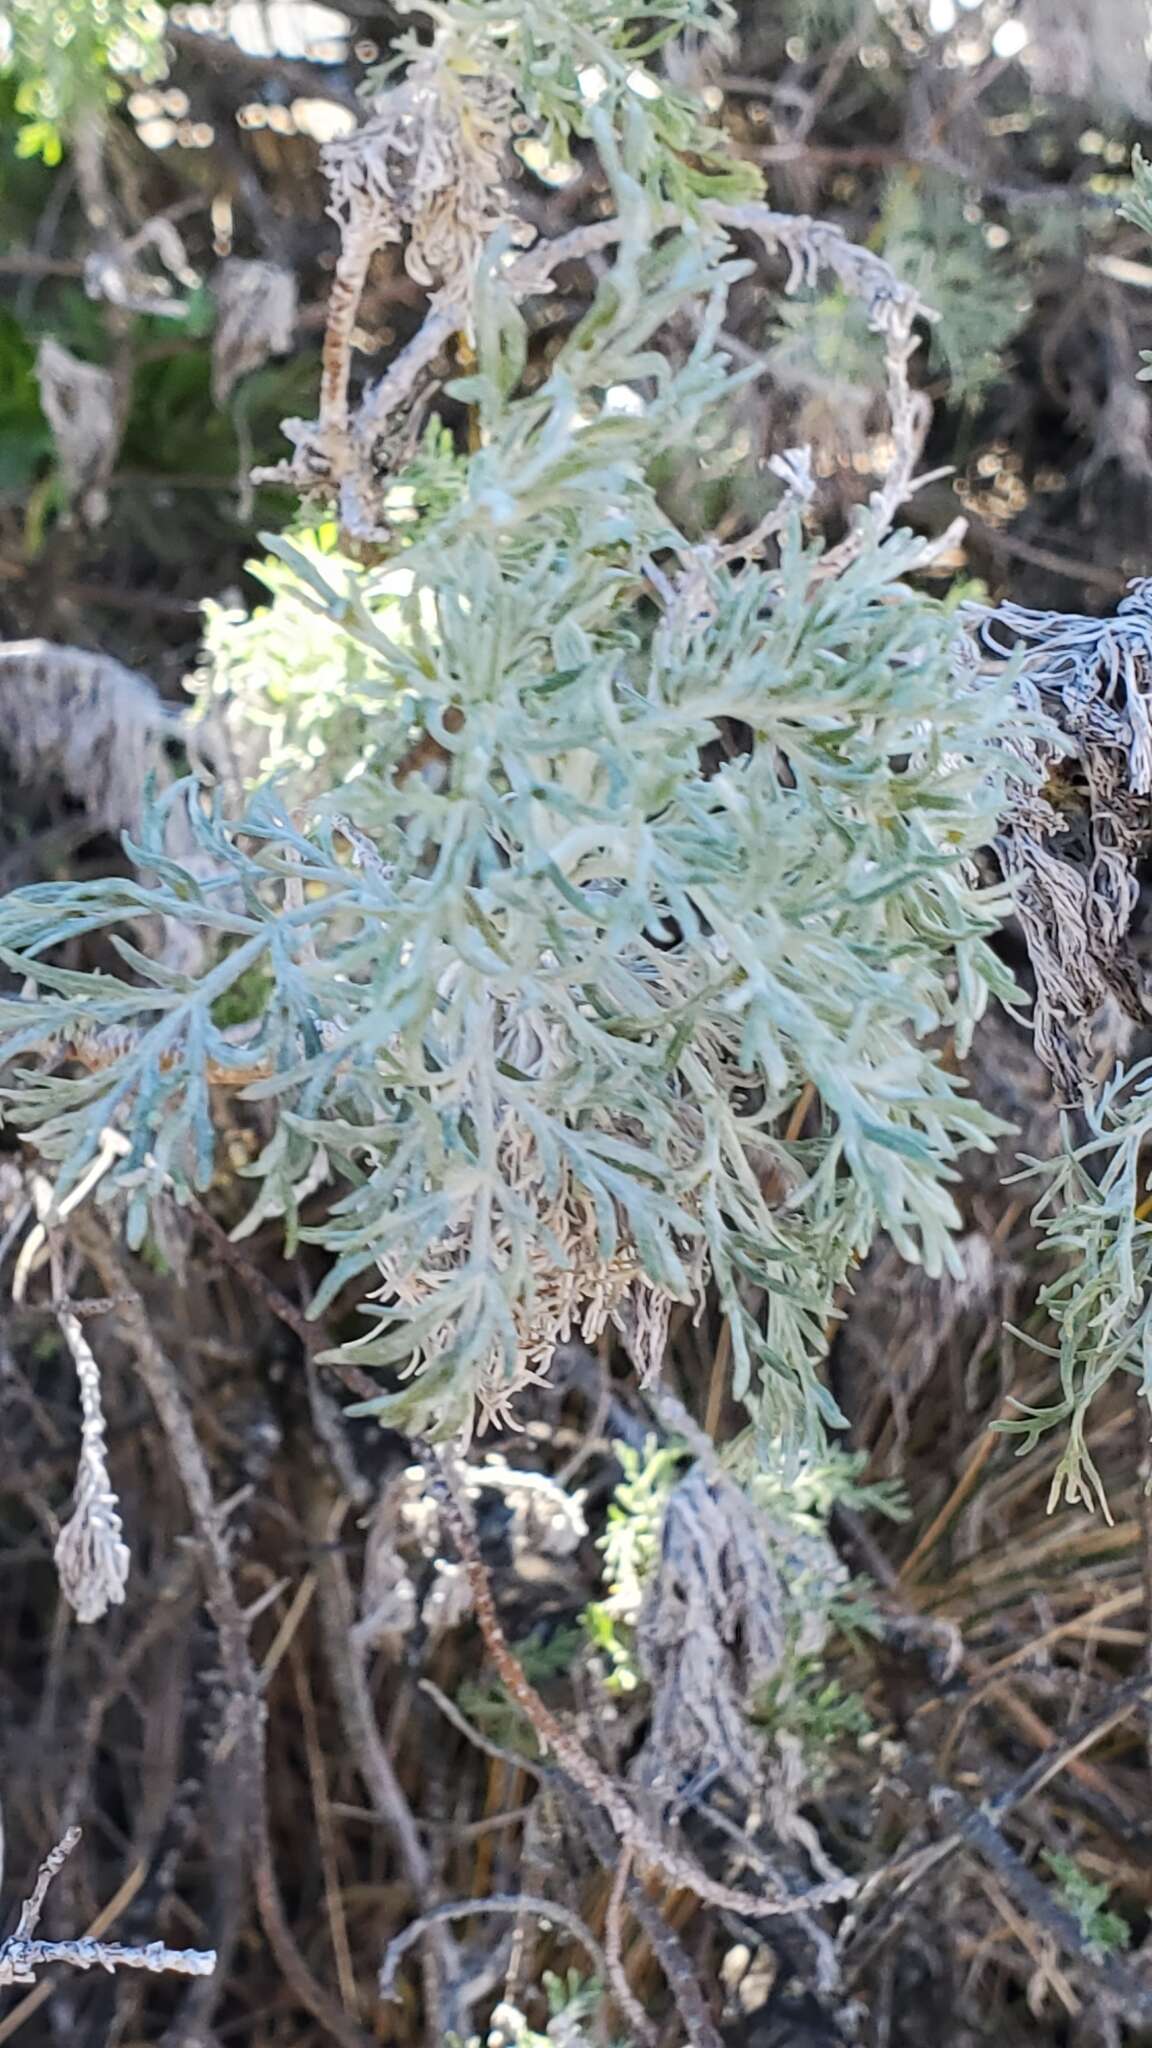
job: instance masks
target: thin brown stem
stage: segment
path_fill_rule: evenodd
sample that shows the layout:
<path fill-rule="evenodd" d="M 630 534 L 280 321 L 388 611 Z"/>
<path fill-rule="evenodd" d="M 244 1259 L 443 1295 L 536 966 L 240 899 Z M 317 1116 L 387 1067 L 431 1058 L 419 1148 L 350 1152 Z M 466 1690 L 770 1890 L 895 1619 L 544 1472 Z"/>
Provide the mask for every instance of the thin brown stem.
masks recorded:
<path fill-rule="evenodd" d="M 142 1298 L 121 1255 L 102 1226 L 90 1214 L 78 1213 L 69 1222 L 70 1233 L 118 1304 L 115 1312 L 131 1348 L 137 1373 L 153 1405 L 184 1492 L 199 1541 L 208 1607 L 217 1631 L 224 1674 L 231 1696 L 232 1745 L 239 1747 L 248 1767 L 237 1775 L 249 1808 L 247 1818 L 257 1905 L 268 1941 L 289 1986 L 304 2007 L 342 2048 L 368 2048 L 367 2039 L 315 1977 L 291 1933 L 276 1877 L 266 1806 L 264 1706 L 248 1643 L 248 1624 L 233 1585 L 223 1517 L 215 1501 L 208 1465 L 176 1373 L 156 1338 Z"/>
<path fill-rule="evenodd" d="M 641 1818 L 618 1782 L 609 1777 L 568 1730 L 556 1719 L 525 1675 L 506 1638 L 495 1607 L 489 1577 L 478 1548 L 467 1498 L 447 1458 L 428 1447 L 425 1452 L 431 1470 L 437 1473 L 446 1514 L 472 1593 L 477 1619 L 492 1661 L 511 1698 L 521 1708 L 545 1750 L 592 1800 L 606 1812 L 621 1840 L 644 1864 L 660 1872 L 666 1880 L 710 1903 L 760 1919 L 788 1915 L 846 1899 L 856 1890 L 853 1879 L 830 1880 L 791 1897 L 770 1899 L 714 1881 L 691 1859 L 664 1842 Z"/>

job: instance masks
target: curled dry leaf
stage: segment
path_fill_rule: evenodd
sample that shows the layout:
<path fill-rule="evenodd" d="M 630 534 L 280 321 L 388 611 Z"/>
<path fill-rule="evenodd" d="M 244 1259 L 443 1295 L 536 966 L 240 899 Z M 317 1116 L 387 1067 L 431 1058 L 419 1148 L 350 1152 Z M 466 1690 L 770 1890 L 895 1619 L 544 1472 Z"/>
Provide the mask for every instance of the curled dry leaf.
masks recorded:
<path fill-rule="evenodd" d="M 645 1381 L 658 1374 L 672 1308 L 677 1301 L 697 1305 L 703 1296 L 705 1252 L 702 1240 L 676 1244 L 684 1277 L 683 1290 L 659 1286 L 646 1277 L 640 1251 L 623 1227 L 611 1257 L 602 1252 L 595 1208 L 568 1161 L 555 1167 L 543 1157 L 531 1127 L 518 1119 L 511 1103 L 499 1105 L 500 1131 L 498 1154 L 504 1179 L 523 1215 L 532 1215 L 535 1224 L 526 1254 L 531 1268 L 531 1286 L 514 1304 L 515 1356 L 511 1359 L 502 1332 L 495 1331 L 478 1387 L 481 1412 L 489 1423 L 507 1420 L 517 1392 L 546 1378 L 557 1347 L 577 1334 L 593 1346 L 609 1328 L 620 1328 Z M 429 1366 L 451 1350 L 454 1327 L 452 1305 L 455 1288 L 473 1260 L 471 1210 L 462 1204 L 415 1270 L 407 1246 L 378 1254 L 382 1283 L 372 1298 L 383 1303 L 386 1321 L 398 1305 L 428 1316 L 420 1347 Z M 532 1016 L 523 1005 L 508 1005 L 492 1012 L 498 1056 L 526 1075 L 560 1070 L 562 1049 L 542 1016 Z M 517 1251 L 516 1231 L 504 1217 L 493 1218 L 490 1257 L 496 1270 L 512 1262 Z M 605 1131 L 604 1144 L 634 1142 L 637 1134 L 628 1119 Z M 685 1163 L 690 1157 L 695 1132 L 686 1114 L 682 1135 Z"/>
<path fill-rule="evenodd" d="M 76 511 L 86 525 L 98 525 L 107 517 L 108 503 L 105 488 L 118 452 L 122 431 L 121 408 L 116 380 L 111 371 L 82 361 L 48 336 L 39 345 L 36 370 L 43 410 L 52 430 L 69 508 Z"/>
<path fill-rule="evenodd" d="M 439 45 L 413 66 L 402 83 L 376 99 L 362 128 L 327 145 L 322 155 L 331 190 L 329 210 L 347 239 L 371 232 L 377 247 L 410 236 L 404 262 L 410 275 L 454 307 L 468 304 L 483 242 L 508 215 L 501 173 L 515 103 L 503 82 L 464 75 L 449 66 Z"/>
<path fill-rule="evenodd" d="M 1138 1020 L 1145 1014 L 1128 938 L 1139 894 L 1137 865 L 1152 843 L 1152 578 L 1136 582 L 1111 619 L 1033 611 L 1007 601 L 997 608 L 965 606 L 968 633 L 958 647 L 961 674 L 995 673 L 1014 660 L 1022 704 L 1043 712 L 1059 731 L 1061 742 L 1017 733 L 1004 742 L 1026 765 L 1041 769 L 1042 781 L 1023 776 L 1010 785 L 1008 807 L 997 845 L 1006 872 L 1018 884 L 1016 901 L 1037 983 L 1035 1034 L 1037 1051 L 1070 1099 L 1077 1100 L 1092 1068 L 1091 1026 L 1110 1001 Z"/>
<path fill-rule="evenodd" d="M 131 1559 L 123 1539 L 118 1499 L 111 1485 L 106 1458 L 104 1414 L 100 1370 L 77 1315 L 69 1308 L 60 1308 L 58 1320 L 77 1372 L 82 1419 L 81 1442 L 72 1515 L 60 1531 L 54 1554 L 61 1587 L 79 1622 L 90 1623 L 102 1619 L 110 1606 L 123 1603 Z"/>
<path fill-rule="evenodd" d="M 212 387 L 215 404 L 224 405 L 241 378 L 261 367 L 272 355 L 285 354 L 292 348 L 299 295 L 294 271 L 268 261 L 233 259 L 221 264 L 212 283 L 217 316 L 212 351 Z"/>
<path fill-rule="evenodd" d="M 111 656 L 38 639 L 0 645 L 0 712 L 5 744 L 20 782 L 31 785 L 57 782 L 97 824 L 113 833 L 138 831 L 145 786 L 150 775 L 165 776 L 165 743 L 181 733 L 181 719 L 164 704 L 149 681 Z"/>
<path fill-rule="evenodd" d="M 200 281 L 191 266 L 182 239 L 173 221 L 162 214 L 149 218 L 131 238 L 104 243 L 89 253 L 84 262 L 84 286 L 89 298 L 100 299 L 124 312 L 177 320 L 186 317 L 188 303 L 174 294 L 174 282 L 188 291 L 195 290 Z M 140 259 L 153 251 L 159 262 L 160 268 L 150 268 Z"/>

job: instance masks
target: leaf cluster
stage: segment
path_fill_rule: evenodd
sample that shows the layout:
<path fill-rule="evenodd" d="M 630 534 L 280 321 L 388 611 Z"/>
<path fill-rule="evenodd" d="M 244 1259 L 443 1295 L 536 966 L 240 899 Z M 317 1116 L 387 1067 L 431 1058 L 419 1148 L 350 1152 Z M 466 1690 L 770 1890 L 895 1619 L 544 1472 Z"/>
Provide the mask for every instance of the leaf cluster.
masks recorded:
<path fill-rule="evenodd" d="M 1093 1882 L 1072 1856 L 1059 1852 L 1044 1852 L 1044 1861 L 1057 1879 L 1061 1901 L 1078 1921 L 1085 1944 L 1099 1958 L 1126 1949 L 1131 1943 L 1131 1929 L 1121 1915 L 1109 1909 L 1106 1904 L 1112 1888 L 1109 1884 Z"/>
<path fill-rule="evenodd" d="M 416 516 L 375 566 L 286 540 L 268 542 L 282 568 L 262 619 L 211 622 L 213 657 L 263 709 L 281 779 L 242 798 L 186 785 L 157 799 L 137 848 L 138 878 L 22 890 L 0 905 L 0 950 L 26 987 L 0 1002 L 0 1059 L 16 1064 L 5 1111 L 75 1187 L 115 1122 L 131 1146 L 100 1184 L 141 1244 L 157 1199 L 210 1185 L 221 1086 L 264 1133 L 243 1231 L 281 1216 L 288 1244 L 315 1240 L 331 1260 L 314 1308 L 338 1318 L 340 1358 L 387 1375 L 374 1412 L 409 1429 L 450 1432 L 506 1407 L 573 1328 L 592 1338 L 613 1319 L 640 1332 L 641 1367 L 656 1367 L 671 1310 L 713 1285 L 731 1326 L 735 1395 L 748 1404 L 760 1441 L 796 1457 L 838 1415 L 818 1372 L 846 1279 L 880 1230 L 932 1274 L 954 1264 L 956 1161 L 999 1130 L 939 1053 L 942 1036 L 963 1048 L 989 997 L 1015 993 L 990 944 L 1007 900 L 974 866 L 1002 811 L 1009 685 L 956 675 L 951 615 L 909 584 L 922 544 L 863 524 L 843 559 L 828 564 L 791 497 L 779 505 L 774 552 L 727 557 L 678 530 L 652 481 L 662 458 L 708 433 L 740 384 L 722 340 L 730 291 L 749 269 L 725 230 L 696 206 L 672 229 L 663 200 L 675 159 L 648 96 L 630 87 L 624 101 L 592 104 L 587 116 L 620 212 L 617 258 L 537 385 L 526 384 L 527 332 L 497 237 L 475 280 L 475 368 L 448 389 L 473 411 L 476 449 L 462 466 L 429 443 L 397 487 Z M 541 38 L 572 67 L 612 26 L 593 8 L 553 13 L 528 0 L 490 49 Z M 195 932 L 211 963 L 197 978 L 142 952 L 126 934 L 144 918 Z M 95 931 L 107 933 L 124 973 L 58 964 Z M 478 37 L 490 13 L 453 0 L 441 27 Z M 175 858 L 166 823 L 183 805 L 196 858 Z M 825 259 L 847 277 L 846 245 L 824 230 Z M 626 22 L 617 63 L 643 61 Z M 300 1201 L 321 1191 L 322 1214 L 303 1224 Z"/>
<path fill-rule="evenodd" d="M 15 140 L 18 155 L 41 157 L 49 166 L 60 163 L 65 141 L 85 115 L 97 112 L 120 95 L 116 75 L 128 71 L 143 79 L 162 77 L 166 68 L 163 47 L 164 11 L 154 0 L 53 0 L 50 6 L 37 5 L 35 0 L 9 0 L 4 13 L 8 34 L 4 66 L 17 80 L 16 110 L 25 118 Z"/>

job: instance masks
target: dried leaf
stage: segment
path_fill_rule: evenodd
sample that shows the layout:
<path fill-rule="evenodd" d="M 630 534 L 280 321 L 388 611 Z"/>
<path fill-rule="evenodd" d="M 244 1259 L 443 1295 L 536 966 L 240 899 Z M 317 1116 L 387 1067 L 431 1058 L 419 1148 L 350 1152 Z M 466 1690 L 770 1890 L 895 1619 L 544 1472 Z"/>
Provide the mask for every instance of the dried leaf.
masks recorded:
<path fill-rule="evenodd" d="M 287 353 L 292 348 L 297 316 L 298 294 L 295 272 L 272 262 L 231 259 L 220 266 L 212 285 L 217 314 L 212 353 L 212 390 L 216 405 L 224 405 L 241 378 L 264 365 L 270 356 Z"/>
<path fill-rule="evenodd" d="M 118 452 L 122 430 L 121 410 L 116 380 L 110 371 L 82 361 L 49 336 L 40 343 L 37 359 L 37 376 L 43 409 L 52 430 L 68 503 L 90 527 L 100 524 L 107 517 L 108 503 L 105 487 Z"/>
<path fill-rule="evenodd" d="M 20 782 L 30 784 L 58 782 L 67 795 L 81 803 L 92 820 L 113 833 L 138 833 L 145 787 L 150 775 L 165 775 L 165 742 L 181 733 L 180 717 L 164 705 L 147 679 L 109 656 L 38 639 L 0 645 L 0 718 L 5 744 Z"/>

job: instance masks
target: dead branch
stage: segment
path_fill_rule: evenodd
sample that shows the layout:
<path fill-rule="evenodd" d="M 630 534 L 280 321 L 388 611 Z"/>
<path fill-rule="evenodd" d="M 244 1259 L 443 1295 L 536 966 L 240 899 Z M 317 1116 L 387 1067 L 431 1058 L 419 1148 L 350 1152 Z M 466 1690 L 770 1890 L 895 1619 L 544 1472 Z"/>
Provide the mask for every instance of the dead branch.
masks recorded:
<path fill-rule="evenodd" d="M 225 1676 L 230 1690 L 231 1740 L 245 1758 L 246 1768 L 238 1777 L 244 1789 L 257 1903 L 269 1943 L 289 1985 L 304 2006 L 343 2048 L 368 2048 L 367 2038 L 317 1981 L 296 1943 L 283 1906 L 273 1860 L 265 1796 L 264 1705 L 248 1642 L 248 1623 L 233 1586 L 224 1518 L 215 1501 L 207 1463 L 186 1401 L 173 1368 L 154 1335 L 144 1302 L 110 1236 L 94 1218 L 84 1213 L 71 1220 L 71 1235 L 118 1303 L 116 1313 L 128 1339 L 137 1372 L 153 1404 L 186 1497 L 200 1545 L 208 1606 L 218 1633 Z"/>
<path fill-rule="evenodd" d="M 597 1972 L 607 1979 L 608 1965 L 604 1951 L 579 1916 L 570 1909 L 533 1894 L 494 1895 L 483 1898 L 445 1902 L 429 1909 L 390 1942 L 380 1968 L 379 1989 L 383 2000 L 392 1997 L 398 1965 L 404 1954 L 431 1928 L 453 1920 L 489 1914 L 517 1916 L 526 1912 L 564 1929 L 585 1951 Z"/>
<path fill-rule="evenodd" d="M 110 1973 L 122 1968 L 194 1976 L 210 1975 L 216 1968 L 215 1951 L 171 1950 L 158 1941 L 139 1947 L 87 1937 L 58 1941 L 35 1939 L 35 1933 L 50 1885 L 81 1838 L 80 1828 L 70 1828 L 41 1864 L 32 1890 L 24 1902 L 15 1932 L 0 1943 L 0 1986 L 35 1983 L 37 1969 L 60 1962 L 81 1970 L 99 1967 Z"/>
<path fill-rule="evenodd" d="M 1006 1840 L 987 1808 L 972 1807 L 952 1788 L 938 1788 L 931 1801 L 937 1813 L 954 1828 L 959 1839 L 992 1867 L 1029 1919 L 1052 1936 L 1062 1950 L 1086 1968 L 1098 1986 L 1132 2024 L 1148 2025 L 1152 2020 L 1152 1988 L 1141 1984 L 1128 1964 L 1095 1950 L 1085 1937 L 1077 1917 L 1057 1902 L 1050 1888 L 1032 1870 Z"/>
<path fill-rule="evenodd" d="M 329 1675 L 333 1684 L 345 1739 L 378 1817 L 392 1830 L 407 1877 L 432 1937 L 425 1945 L 424 1969 L 425 2017 L 429 2030 L 443 2031 L 440 2020 L 447 1985 L 456 1988 L 460 1974 L 455 1944 L 443 1929 L 428 1919 L 433 1889 L 431 1866 L 410 1807 L 380 1737 L 364 1667 L 364 1655 L 355 1638 L 355 1611 L 346 1569 L 335 1542 L 349 1505 L 342 1499 L 324 1511 L 322 1528 L 314 1531 L 319 1540 L 318 1593 Z M 453 2013 L 450 2031 L 467 2031 L 463 2016 Z"/>

